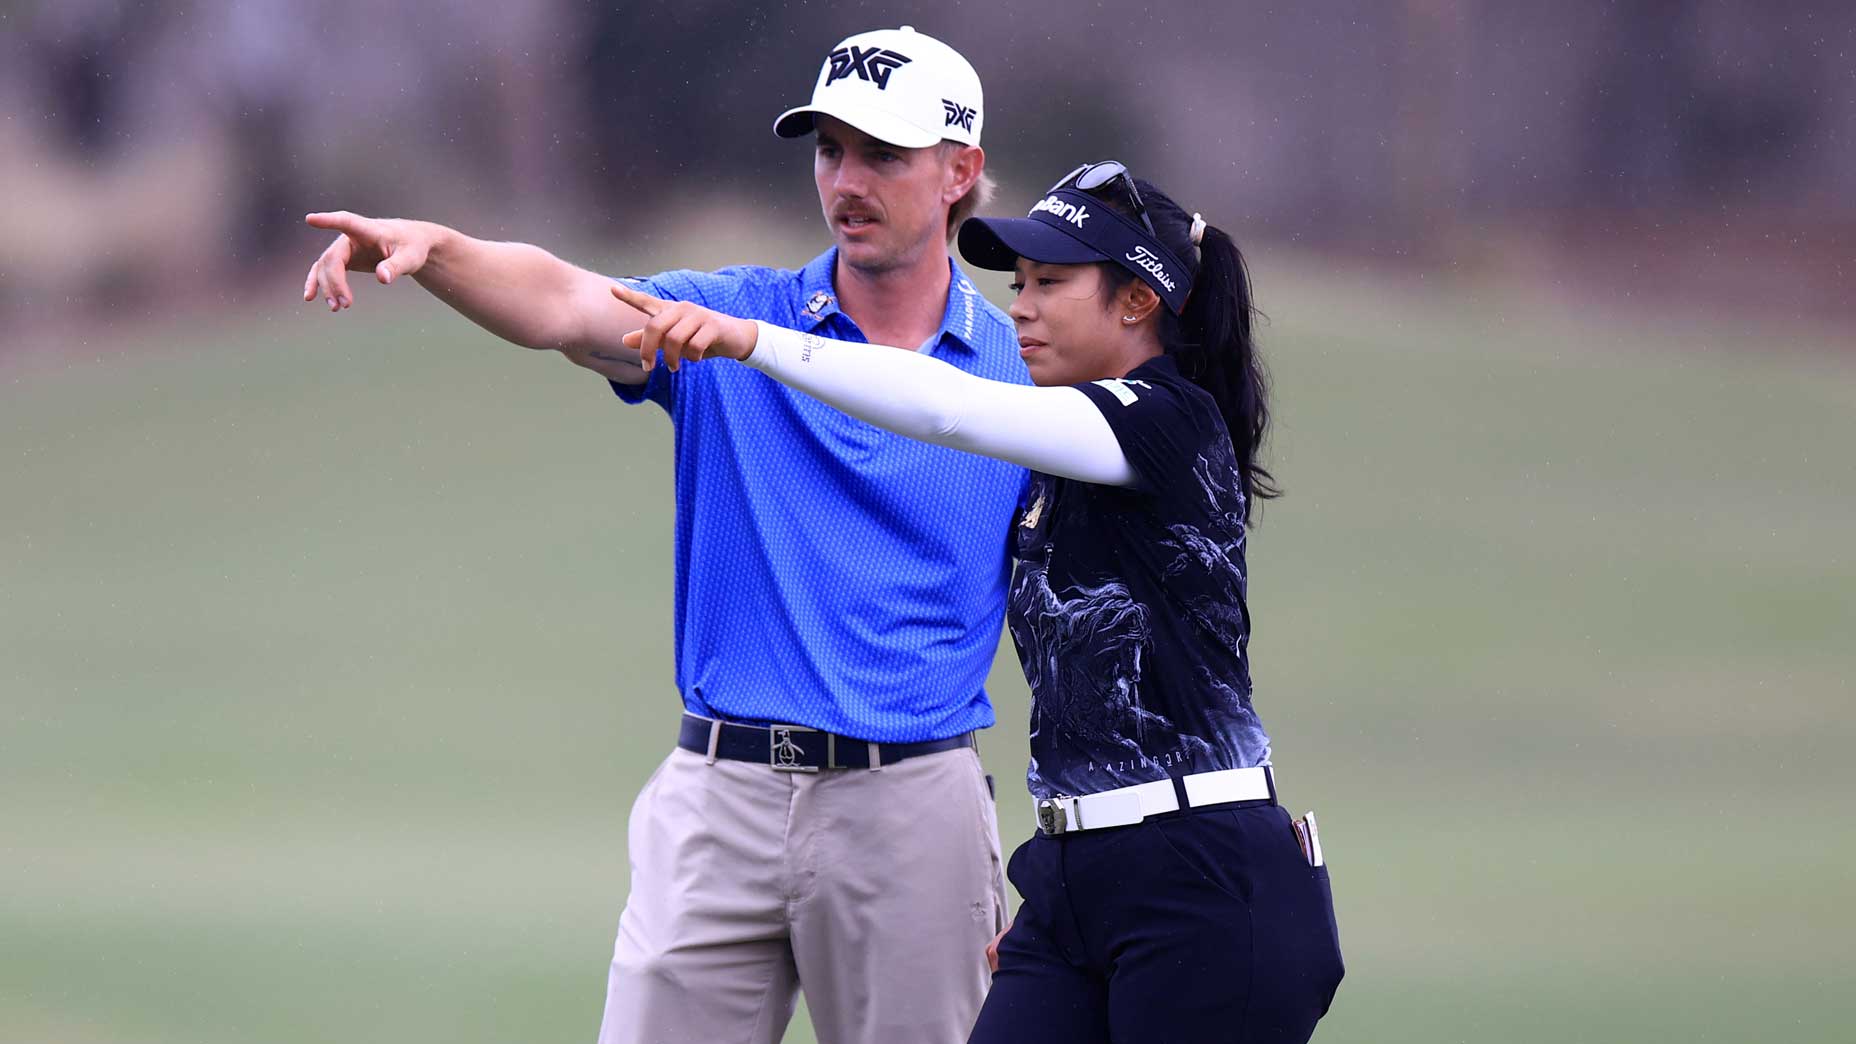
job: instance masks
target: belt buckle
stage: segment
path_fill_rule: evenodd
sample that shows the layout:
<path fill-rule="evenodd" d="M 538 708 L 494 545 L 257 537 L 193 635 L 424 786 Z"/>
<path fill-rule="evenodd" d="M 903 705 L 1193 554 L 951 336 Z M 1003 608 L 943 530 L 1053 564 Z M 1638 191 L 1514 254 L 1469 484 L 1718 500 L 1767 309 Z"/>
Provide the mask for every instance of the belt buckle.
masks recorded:
<path fill-rule="evenodd" d="M 1038 828 L 1041 833 L 1048 835 L 1057 835 L 1070 830 L 1069 817 L 1066 813 L 1066 803 L 1073 800 L 1062 796 L 1055 798 L 1038 799 L 1035 807 Z"/>
<path fill-rule="evenodd" d="M 799 773 L 815 773 L 819 771 L 819 767 L 801 763 L 799 759 L 806 756 L 806 751 L 793 740 L 793 732 L 813 732 L 817 730 L 794 726 L 774 726 L 769 728 L 769 764 L 773 771 Z"/>

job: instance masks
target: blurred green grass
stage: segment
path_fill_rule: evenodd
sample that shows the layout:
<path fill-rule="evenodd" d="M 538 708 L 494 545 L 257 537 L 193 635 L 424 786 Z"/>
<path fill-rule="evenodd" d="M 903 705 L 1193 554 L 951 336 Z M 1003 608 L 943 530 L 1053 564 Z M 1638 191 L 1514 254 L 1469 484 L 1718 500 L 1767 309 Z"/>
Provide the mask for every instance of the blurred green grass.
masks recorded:
<path fill-rule="evenodd" d="M 597 1026 L 613 930 L 625 893 L 624 823 L 632 795 L 666 749 L 677 709 L 669 680 L 669 427 L 657 411 L 620 409 L 597 380 L 557 359 L 505 348 L 417 293 L 374 289 L 340 319 L 288 306 L 288 287 L 245 317 L 118 331 L 0 372 L 0 1040 L 14 1041 L 590 1040 Z M 1318 1039 L 1333 1041 L 1844 1041 L 1856 1019 L 1847 980 L 1856 920 L 1856 773 L 1846 752 L 1856 737 L 1856 364 L 1846 331 L 1580 306 L 1477 281 L 1370 277 L 1264 251 L 1257 276 L 1279 409 L 1272 457 L 1290 495 L 1267 508 L 1252 545 L 1258 694 L 1291 805 L 1321 812 L 1350 972 Z M 1025 689 L 1007 648 L 993 672 L 1002 724 L 987 739 L 1008 847 L 1031 829 L 1021 789 Z"/>

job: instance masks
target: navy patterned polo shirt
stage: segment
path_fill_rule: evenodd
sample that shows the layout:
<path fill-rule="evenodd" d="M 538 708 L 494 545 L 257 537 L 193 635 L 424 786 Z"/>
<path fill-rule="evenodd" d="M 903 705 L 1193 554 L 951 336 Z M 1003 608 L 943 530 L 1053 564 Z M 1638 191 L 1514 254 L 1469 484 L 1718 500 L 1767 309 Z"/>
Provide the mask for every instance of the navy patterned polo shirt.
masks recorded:
<path fill-rule="evenodd" d="M 1245 497 L 1231 441 L 1213 398 L 1181 375 L 1170 358 L 1160 355 L 1123 377 L 1078 386 L 1106 417 L 1137 477 L 1136 487 L 1120 488 L 1035 474 L 1017 531 L 1018 568 L 1009 599 L 1008 624 L 1032 691 L 1030 789 L 1035 797 L 1088 794 L 1193 773 L 1269 763 L 1269 738 L 1252 706 L 1247 644 Z"/>

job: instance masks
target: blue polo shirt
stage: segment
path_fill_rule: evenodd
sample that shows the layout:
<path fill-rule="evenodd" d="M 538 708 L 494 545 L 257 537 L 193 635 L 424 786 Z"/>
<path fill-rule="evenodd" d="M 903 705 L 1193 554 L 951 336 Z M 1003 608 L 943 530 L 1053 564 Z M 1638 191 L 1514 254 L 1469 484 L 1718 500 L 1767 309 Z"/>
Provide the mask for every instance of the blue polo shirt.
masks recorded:
<path fill-rule="evenodd" d="M 622 401 L 655 401 L 672 417 L 675 444 L 675 678 L 687 710 L 738 721 L 795 723 L 881 743 L 940 739 L 993 724 L 984 684 L 1000 636 L 1009 572 L 1008 533 L 1028 476 L 1017 466 L 928 444 L 879 430 L 734 361 L 714 360 L 671 371 L 659 365 L 644 386 L 613 385 Z M 838 309 L 833 282 L 835 248 L 798 271 L 741 266 L 712 273 L 674 271 L 637 281 L 648 293 L 845 341 L 867 342 L 857 325 Z M 923 350 L 965 371 L 992 380 L 1029 383 L 1012 323 L 950 262 L 951 282 L 940 330 Z"/>

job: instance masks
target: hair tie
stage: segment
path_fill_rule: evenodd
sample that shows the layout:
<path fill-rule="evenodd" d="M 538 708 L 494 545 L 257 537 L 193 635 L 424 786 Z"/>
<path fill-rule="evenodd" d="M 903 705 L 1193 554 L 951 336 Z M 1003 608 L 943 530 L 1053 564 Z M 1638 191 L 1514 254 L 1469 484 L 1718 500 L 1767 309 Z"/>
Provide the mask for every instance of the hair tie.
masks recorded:
<path fill-rule="evenodd" d="M 1207 224 L 1200 213 L 1194 211 L 1189 236 L 1190 242 L 1196 246 L 1201 244 L 1202 238 L 1207 226 Z"/>

